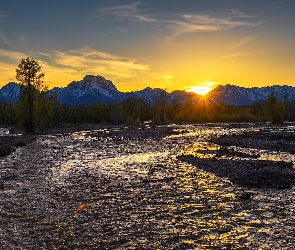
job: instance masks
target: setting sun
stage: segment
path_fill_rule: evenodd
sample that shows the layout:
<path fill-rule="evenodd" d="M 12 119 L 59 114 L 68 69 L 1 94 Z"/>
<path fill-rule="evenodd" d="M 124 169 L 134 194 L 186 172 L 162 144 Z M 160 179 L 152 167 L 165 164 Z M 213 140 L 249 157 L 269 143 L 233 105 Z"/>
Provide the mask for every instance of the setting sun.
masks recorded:
<path fill-rule="evenodd" d="M 187 90 L 185 91 L 190 92 L 195 92 L 197 94 L 205 95 L 213 88 L 206 86 L 199 87 L 197 86 L 192 86 Z"/>

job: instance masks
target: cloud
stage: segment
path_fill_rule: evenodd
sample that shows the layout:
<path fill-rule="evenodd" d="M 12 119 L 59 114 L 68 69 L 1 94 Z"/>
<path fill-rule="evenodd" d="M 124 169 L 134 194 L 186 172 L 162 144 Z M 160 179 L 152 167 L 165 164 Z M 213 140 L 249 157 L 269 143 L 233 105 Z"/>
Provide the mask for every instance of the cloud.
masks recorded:
<path fill-rule="evenodd" d="M 51 63 L 47 65 L 43 63 L 45 72 L 48 78 L 58 79 L 56 76 L 57 72 L 65 72 L 59 75 L 63 77 L 62 82 L 68 84 L 70 81 L 82 79 L 85 75 L 90 74 L 101 75 L 113 81 L 118 89 L 122 91 L 127 91 L 138 90 L 139 86 L 143 88 L 148 86 L 153 87 L 163 86 L 169 88 L 170 88 L 172 80 L 172 75 L 168 72 L 151 72 L 149 65 L 143 64 L 132 58 L 127 58 L 112 54 L 92 49 L 91 47 L 85 47 L 78 49 L 65 52 L 58 51 L 54 51 L 50 56 Z M 62 85 L 57 82 L 51 86 Z"/>
<path fill-rule="evenodd" d="M 127 78 L 132 77 L 141 72 L 149 71 L 149 66 L 147 65 L 137 63 L 135 59 L 129 58 L 125 58 L 92 49 L 89 47 L 85 47 L 77 50 L 72 50 L 68 52 L 64 52 L 56 51 L 52 56 L 54 59 L 54 63 L 59 66 L 65 68 L 69 68 L 76 71 L 77 73 L 82 72 L 85 74 L 93 73 L 98 74 L 106 74 L 110 76 L 123 77 Z"/>
<path fill-rule="evenodd" d="M 241 40 L 237 41 L 235 41 L 232 45 L 231 43 L 230 47 L 237 48 L 241 47 L 253 41 L 257 36 L 253 35 L 254 36 L 248 36 Z"/>
<path fill-rule="evenodd" d="M 173 18 L 169 17 L 160 17 L 162 18 L 154 17 L 146 13 L 147 11 L 140 10 L 141 2 L 135 2 L 135 3 L 124 5 L 114 6 L 100 9 L 99 12 L 100 13 L 99 17 L 102 17 L 106 15 L 112 16 L 120 20 L 132 21 L 145 22 L 152 24 L 161 24 L 156 27 L 169 28 L 172 33 L 172 37 L 179 36 L 186 33 L 207 32 L 212 32 L 228 30 L 237 27 L 245 26 L 249 27 L 253 27 L 258 26 L 266 22 L 264 21 L 255 21 L 255 16 L 248 15 L 232 8 L 229 13 L 225 17 L 208 15 L 204 14 L 188 13 L 180 15 L 174 15 Z"/>
<path fill-rule="evenodd" d="M 180 21 L 169 21 L 175 25 L 175 35 L 180 35 L 186 33 L 200 32 L 221 31 L 232 29 L 236 27 L 243 26 L 253 27 L 258 26 L 264 23 L 264 21 L 253 21 L 239 20 L 239 18 L 233 17 L 229 17 L 223 18 L 206 15 L 192 14 L 187 14 L 182 16 L 184 20 Z"/>
<path fill-rule="evenodd" d="M 248 15 L 242 12 L 235 9 L 231 9 L 231 11 L 232 15 L 242 18 L 253 18 L 256 17 L 252 15 Z"/>
<path fill-rule="evenodd" d="M 109 7 L 105 7 L 101 9 L 100 8 L 101 13 L 108 14 L 110 14 L 119 18 L 128 18 L 136 16 L 138 12 L 138 8 L 137 7 L 140 3 L 138 2 L 130 4 L 122 5 L 121 5 Z"/>
<path fill-rule="evenodd" d="M 84 47 L 75 50 L 65 51 L 43 51 L 25 54 L 20 52 L 0 49 L 0 72 L 2 72 L 0 86 L 6 84 L 11 81 L 16 81 L 15 76 L 15 70 L 21 59 L 28 56 L 32 57 L 38 61 L 42 67 L 42 70 L 45 74 L 44 83 L 49 86 L 50 89 L 57 86 L 63 87 L 75 80 L 81 80 L 86 74 L 97 75 L 101 75 L 112 80 L 121 91 L 125 91 L 138 90 L 139 86 L 144 87 L 153 87 L 164 86 L 170 88 L 172 77 L 169 72 L 151 72 L 149 65 L 139 63 L 134 58 L 127 58 L 93 49 L 90 47 Z"/>
<path fill-rule="evenodd" d="M 220 57 L 220 59 L 230 58 L 234 57 L 245 56 L 256 54 L 258 54 L 264 52 L 264 50 L 259 50 L 261 51 L 249 52 L 238 52 L 227 55 Z"/>
<path fill-rule="evenodd" d="M 157 20 L 152 18 L 147 15 L 142 14 L 138 8 L 141 4 L 140 2 L 136 2 L 130 4 L 120 5 L 109 7 L 105 7 L 101 9 L 99 9 L 99 15 L 96 17 L 101 17 L 105 15 L 110 15 L 120 20 L 126 19 L 131 20 L 141 21 L 150 22 L 157 22 Z"/>
<path fill-rule="evenodd" d="M 0 68 L 1 72 L 7 72 L 7 74 L 2 74 L 2 80 L 7 82 L 10 81 L 15 81 L 15 70 L 21 59 L 30 56 L 39 61 L 43 71 L 45 72 L 45 84 L 48 84 L 50 88 L 56 86 L 64 86 L 74 80 L 81 80 L 85 75 L 90 74 L 101 75 L 109 78 L 113 80 L 117 80 L 122 81 L 123 78 L 127 82 L 133 78 L 140 78 L 140 76 L 149 72 L 149 65 L 137 63 L 135 59 L 122 57 L 93 49 L 89 47 L 84 47 L 79 49 L 64 52 L 58 51 L 42 52 L 36 52 L 27 54 L 15 51 L 0 49 L 0 57 L 1 61 L 6 63 L 1 63 Z"/>
<path fill-rule="evenodd" d="M 5 50 L 0 48 L 0 57 L 4 59 L 9 62 L 14 63 L 20 62 L 21 58 L 27 57 L 25 53 L 15 51 Z"/>

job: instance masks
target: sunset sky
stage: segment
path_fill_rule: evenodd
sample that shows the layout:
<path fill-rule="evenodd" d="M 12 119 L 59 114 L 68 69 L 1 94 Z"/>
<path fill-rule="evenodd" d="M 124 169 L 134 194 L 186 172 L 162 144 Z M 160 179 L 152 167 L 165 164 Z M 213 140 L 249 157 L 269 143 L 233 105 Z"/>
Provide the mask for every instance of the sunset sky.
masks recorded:
<path fill-rule="evenodd" d="M 143 89 L 147 86 L 165 88 L 169 91 L 176 89 L 187 89 L 193 86 L 205 87 L 229 84 L 247 87 L 255 86 L 259 87 L 277 84 L 295 86 L 295 0 L 141 0 L 137 1 L 121 0 L 27 0 L 10 0 L 0 2 L 0 87 L 15 80 L 15 70 L 21 59 L 29 56 L 39 61 L 45 73 L 45 83 L 51 88 L 55 86 L 63 87 L 75 80 L 81 80 L 86 74 L 101 75 L 112 81 L 120 91 L 127 91 Z"/>

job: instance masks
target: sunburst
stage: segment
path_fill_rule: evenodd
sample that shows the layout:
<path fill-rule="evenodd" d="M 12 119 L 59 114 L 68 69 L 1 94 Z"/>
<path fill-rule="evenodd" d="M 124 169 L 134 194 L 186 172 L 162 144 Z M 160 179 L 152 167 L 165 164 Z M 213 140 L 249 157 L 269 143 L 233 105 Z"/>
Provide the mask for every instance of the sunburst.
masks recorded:
<path fill-rule="evenodd" d="M 187 90 L 185 91 L 190 92 L 195 92 L 196 94 L 200 94 L 204 96 L 213 88 L 206 86 L 199 87 L 201 86 L 192 86 Z"/>

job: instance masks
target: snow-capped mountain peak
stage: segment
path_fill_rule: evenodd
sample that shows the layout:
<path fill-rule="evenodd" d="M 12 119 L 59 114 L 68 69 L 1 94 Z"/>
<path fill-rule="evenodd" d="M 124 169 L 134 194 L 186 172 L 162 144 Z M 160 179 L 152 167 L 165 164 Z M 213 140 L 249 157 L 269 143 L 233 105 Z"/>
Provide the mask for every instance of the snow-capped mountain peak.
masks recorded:
<path fill-rule="evenodd" d="M 266 99 L 272 92 L 276 92 L 279 99 L 283 100 L 286 94 L 290 100 L 295 100 L 295 87 L 288 86 L 284 85 L 282 86 L 278 85 L 262 87 L 245 88 L 227 84 L 224 86 L 220 85 L 215 88 L 209 92 L 209 96 L 213 99 L 218 103 L 223 103 L 227 105 L 249 105 L 256 101 L 262 101 Z"/>
<path fill-rule="evenodd" d="M 69 84 L 68 87 L 82 88 L 97 89 L 103 89 L 113 91 L 118 91 L 114 84 L 109 80 L 107 80 L 103 77 L 101 76 L 87 75 L 80 81 L 75 81 Z"/>
<path fill-rule="evenodd" d="M 60 102 L 64 103 L 68 103 L 72 105 L 77 103 L 88 104 L 96 102 L 108 103 L 113 102 L 117 102 L 122 100 L 122 93 L 118 91 L 112 81 L 108 80 L 101 76 L 87 75 L 80 81 L 74 81 L 70 83 L 67 87 L 63 88 L 55 88 L 50 92 L 55 94 Z"/>
<path fill-rule="evenodd" d="M 7 84 L 0 89 L 0 100 L 2 99 L 7 102 L 11 102 L 17 100 L 19 96 L 20 92 L 20 84 L 18 84 L 14 82 L 11 82 Z"/>

